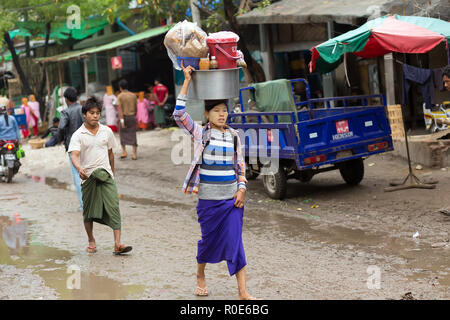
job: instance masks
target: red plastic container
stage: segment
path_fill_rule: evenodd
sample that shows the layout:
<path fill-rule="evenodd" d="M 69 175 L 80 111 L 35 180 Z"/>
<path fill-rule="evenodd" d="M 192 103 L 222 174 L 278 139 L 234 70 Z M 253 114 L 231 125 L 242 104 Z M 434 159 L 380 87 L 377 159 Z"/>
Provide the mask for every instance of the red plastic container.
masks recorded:
<path fill-rule="evenodd" d="M 236 39 L 232 38 L 226 39 L 213 39 L 209 38 L 207 41 L 208 48 L 209 46 L 210 57 L 215 56 L 218 63 L 218 69 L 228 69 L 237 68 L 237 60 L 239 59 L 237 55 L 237 43 Z"/>

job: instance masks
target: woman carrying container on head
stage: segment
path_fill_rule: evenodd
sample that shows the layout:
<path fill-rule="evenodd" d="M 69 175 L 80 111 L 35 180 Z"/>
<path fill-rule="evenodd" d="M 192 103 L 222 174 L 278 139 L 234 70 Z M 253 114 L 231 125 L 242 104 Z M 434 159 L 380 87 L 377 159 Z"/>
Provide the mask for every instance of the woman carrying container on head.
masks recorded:
<path fill-rule="evenodd" d="M 194 293 L 199 296 L 208 296 L 208 291 L 206 287 L 205 271 L 206 263 L 217 263 L 226 259 L 230 276 L 236 275 L 239 293 L 238 298 L 244 300 L 254 299 L 246 290 L 246 261 L 242 238 L 244 201 L 246 189 L 245 164 L 241 150 L 241 143 L 237 132 L 226 125 L 227 111 L 226 100 L 205 100 L 205 116 L 208 121 L 204 127 L 194 122 L 185 109 L 188 89 L 191 79 L 191 74 L 194 68 L 189 66 L 183 69 L 185 79 L 177 101 L 173 116 L 179 127 L 188 132 L 193 137 L 195 154 L 182 190 L 187 194 L 198 194 L 197 214 L 201 229 L 202 239 L 198 241 L 197 260 L 198 264 L 197 275 L 197 287 Z"/>

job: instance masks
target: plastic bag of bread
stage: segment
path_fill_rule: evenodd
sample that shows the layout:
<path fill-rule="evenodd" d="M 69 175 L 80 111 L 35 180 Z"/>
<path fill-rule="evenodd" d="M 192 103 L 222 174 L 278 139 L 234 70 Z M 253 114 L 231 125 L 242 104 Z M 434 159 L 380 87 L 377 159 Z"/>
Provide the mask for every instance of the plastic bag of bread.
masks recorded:
<path fill-rule="evenodd" d="M 183 22 L 179 22 L 171 29 L 167 33 L 164 40 L 164 44 L 167 50 L 169 57 L 172 61 L 176 69 L 181 70 L 177 62 L 177 57 L 187 57 L 202 58 L 207 57 L 209 50 L 206 42 L 207 34 L 194 23 L 184 20 Z"/>

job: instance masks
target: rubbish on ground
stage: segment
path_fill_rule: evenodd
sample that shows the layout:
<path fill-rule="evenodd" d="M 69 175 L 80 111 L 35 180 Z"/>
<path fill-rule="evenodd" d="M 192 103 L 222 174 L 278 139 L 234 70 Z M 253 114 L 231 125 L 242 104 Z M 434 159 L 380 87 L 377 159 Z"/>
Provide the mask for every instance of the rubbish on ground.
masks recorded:
<path fill-rule="evenodd" d="M 320 217 L 318 216 L 313 215 L 309 214 L 305 214 L 305 218 L 306 217 L 310 219 L 320 220 Z"/>
<path fill-rule="evenodd" d="M 402 296 L 402 300 L 416 300 L 412 294 L 411 292 L 408 292 L 403 295 Z"/>
<path fill-rule="evenodd" d="M 371 167 L 375 165 L 375 163 L 369 163 L 368 166 Z"/>
<path fill-rule="evenodd" d="M 416 170 L 422 170 L 423 169 L 423 165 L 422 167 L 420 164 L 416 166 Z"/>
<path fill-rule="evenodd" d="M 307 199 L 302 202 L 308 203 L 312 201 L 312 199 L 310 198 Z"/>
<path fill-rule="evenodd" d="M 316 204 L 315 204 L 311 206 L 312 209 L 317 208 L 320 206 Z"/>
<path fill-rule="evenodd" d="M 435 243 L 430 246 L 433 248 L 440 248 L 447 247 L 449 243 L 447 242 L 437 242 L 439 243 Z"/>
<path fill-rule="evenodd" d="M 297 208 L 297 211 L 302 211 L 302 208 Z"/>
<path fill-rule="evenodd" d="M 419 237 L 419 232 L 415 231 L 417 232 L 413 235 L 413 238 L 415 238 Z"/>

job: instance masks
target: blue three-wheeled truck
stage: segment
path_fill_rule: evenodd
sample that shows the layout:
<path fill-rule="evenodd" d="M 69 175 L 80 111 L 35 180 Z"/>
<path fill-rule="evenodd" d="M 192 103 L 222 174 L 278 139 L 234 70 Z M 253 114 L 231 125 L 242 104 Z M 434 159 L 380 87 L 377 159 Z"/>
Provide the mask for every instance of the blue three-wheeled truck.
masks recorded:
<path fill-rule="evenodd" d="M 243 93 L 247 91 L 248 96 L 256 87 L 241 88 L 239 93 L 240 105 L 239 110 L 231 111 L 228 118 L 229 125 L 238 130 L 245 148 L 245 155 L 247 166 L 247 179 L 254 179 L 261 174 L 266 192 L 272 199 L 283 199 L 286 195 L 288 179 L 295 178 L 303 182 L 308 182 L 319 173 L 338 169 L 347 184 L 358 185 L 364 177 L 364 159 L 371 155 L 393 150 L 390 125 L 386 115 L 386 101 L 384 95 L 371 95 L 312 99 L 308 82 L 302 78 L 288 81 L 292 95 L 292 111 L 265 112 L 245 111 Z M 295 102 L 294 85 L 297 81 L 303 83 L 306 93 L 304 101 Z"/>

